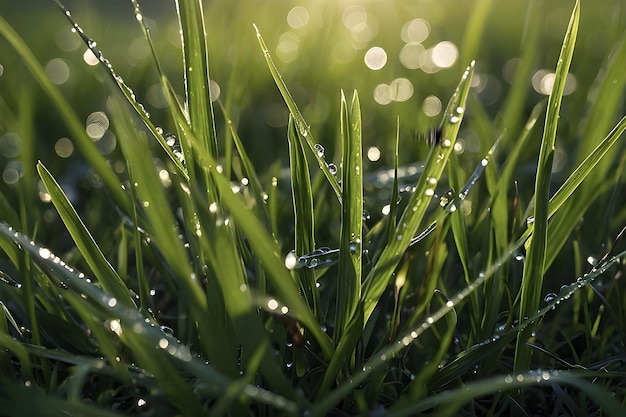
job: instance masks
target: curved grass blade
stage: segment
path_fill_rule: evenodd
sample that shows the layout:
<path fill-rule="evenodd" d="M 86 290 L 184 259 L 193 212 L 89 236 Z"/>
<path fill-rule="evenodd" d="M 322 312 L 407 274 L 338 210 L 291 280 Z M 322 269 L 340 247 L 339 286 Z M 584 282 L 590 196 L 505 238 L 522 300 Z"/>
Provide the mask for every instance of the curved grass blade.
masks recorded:
<path fill-rule="evenodd" d="M 599 377 L 610 378 L 619 378 L 623 376 L 607 376 L 606 374 L 573 372 L 553 370 L 536 370 L 512 375 L 506 375 L 494 377 L 476 382 L 469 383 L 458 389 L 451 390 L 435 395 L 414 403 L 401 410 L 389 412 L 387 416 L 399 417 L 412 416 L 436 407 L 436 416 L 457 416 L 460 408 L 473 399 L 502 391 L 512 392 L 513 390 L 535 385 L 562 385 L 575 387 L 589 395 L 604 412 L 615 417 L 623 415 L 626 411 L 626 407 L 617 401 L 612 394 L 599 387 L 594 383 L 586 381 L 584 377 L 594 380 Z"/>
<path fill-rule="evenodd" d="M 362 253 L 363 197 L 361 119 L 360 106 L 358 96 L 355 91 L 349 108 L 342 91 L 341 98 L 342 171 L 342 204 L 339 267 L 337 279 L 335 332 L 333 336 L 336 342 L 340 340 L 355 312 L 360 299 L 361 291 Z"/>
<path fill-rule="evenodd" d="M 290 112 L 301 135 L 306 141 L 317 161 L 322 171 L 333 189 L 338 200 L 341 204 L 342 192 L 338 182 L 333 173 L 329 169 L 324 157 L 317 152 L 315 145 L 317 144 L 313 137 L 309 126 L 300 112 L 277 68 L 272 59 L 268 49 L 256 25 L 254 25 L 258 40 L 271 74 Z"/>
<path fill-rule="evenodd" d="M 452 151 L 464 113 L 466 100 L 469 93 L 470 82 L 474 69 L 474 61 L 466 69 L 456 90 L 449 102 L 445 112 L 441 128 L 441 142 L 431 150 L 423 172 L 419 180 L 415 191 L 396 228 L 395 234 L 396 238 L 390 241 L 365 280 L 363 293 L 365 322 L 369 319 L 379 299 L 391 278 L 394 271 L 417 231 L 425 213 L 429 202 L 434 194 L 436 186 Z"/>
<path fill-rule="evenodd" d="M 566 78 L 572 58 L 578 30 L 578 24 L 580 16 L 580 5 L 578 0 L 574 7 L 565 37 L 556 70 L 554 86 L 549 98 L 543 138 L 540 151 L 535 186 L 535 201 L 533 217 L 532 236 L 527 244 L 527 256 L 522 279 L 520 306 L 520 317 L 526 317 L 536 311 L 540 301 L 546 256 L 549 208 L 550 181 L 559 114 Z M 526 340 L 532 331 L 532 327 L 520 333 L 517 341 L 514 368 L 518 370 L 528 369 L 531 351 L 526 344 Z"/>
<path fill-rule="evenodd" d="M 37 166 L 40 177 L 45 185 L 53 203 L 75 243 L 81 253 L 92 271 L 98 279 L 104 289 L 117 298 L 119 302 L 130 308 L 135 306 L 127 286 L 112 266 L 105 257 L 89 231 L 84 224 L 71 204 L 69 200 L 59 185 L 44 165 L 40 161 Z"/>

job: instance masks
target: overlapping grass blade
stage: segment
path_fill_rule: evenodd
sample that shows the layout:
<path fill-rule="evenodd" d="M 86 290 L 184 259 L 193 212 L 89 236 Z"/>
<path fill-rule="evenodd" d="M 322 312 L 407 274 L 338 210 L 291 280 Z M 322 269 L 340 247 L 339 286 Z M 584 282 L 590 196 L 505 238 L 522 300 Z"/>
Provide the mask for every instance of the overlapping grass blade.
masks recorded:
<path fill-rule="evenodd" d="M 324 159 L 323 155 L 319 155 L 315 147 L 317 143 L 314 139 L 311 131 L 303 116 L 299 110 L 277 68 L 272 59 L 268 49 L 262 37 L 258 28 L 254 25 L 259 43 L 272 76 L 288 108 L 301 135 L 305 140 L 316 159 L 320 168 L 324 174 L 335 193 L 337 198 L 341 203 L 341 188 L 333 173 L 329 170 L 328 165 Z"/>
<path fill-rule="evenodd" d="M 389 242 L 385 249 L 365 280 L 363 293 L 365 322 L 369 319 L 377 303 L 406 249 L 417 232 L 427 207 L 433 196 L 435 188 L 444 169 L 455 142 L 460 123 L 463 117 L 471 79 L 474 69 L 474 62 L 467 68 L 444 113 L 441 129 L 441 142 L 431 150 L 423 172 L 419 180 L 414 193 L 398 223 L 395 234 L 396 239 Z"/>
<path fill-rule="evenodd" d="M 180 127 L 184 134 L 190 137 L 189 142 L 194 144 L 196 155 L 201 162 L 210 170 L 212 179 L 219 193 L 221 202 L 229 211 L 237 226 L 244 234 L 248 238 L 248 242 L 255 255 L 261 262 L 273 289 L 281 300 L 287 304 L 289 308 L 303 325 L 308 329 L 312 336 L 320 346 L 325 356 L 330 357 L 332 352 L 332 347 L 329 337 L 322 331 L 319 323 L 312 312 L 300 297 L 297 287 L 285 266 L 276 243 L 258 219 L 252 216 L 241 200 L 233 192 L 228 181 L 218 170 L 216 161 L 202 148 L 194 138 L 194 134 L 186 124 L 181 123 Z M 178 106 L 173 106 L 178 115 L 175 120 L 183 120 L 182 109 Z M 169 90 L 170 102 L 174 104 L 173 91 Z"/>
<path fill-rule="evenodd" d="M 37 167 L 40 177 L 45 185 L 47 190 L 51 197 L 52 201 L 64 222 L 77 247 L 96 276 L 104 289 L 113 295 L 123 304 L 128 307 L 133 307 L 134 305 L 127 287 L 121 278 L 105 257 L 89 231 L 78 215 L 71 203 L 59 185 L 44 165 L 40 162 Z"/>
<path fill-rule="evenodd" d="M 342 91 L 341 104 L 342 167 L 342 205 L 340 243 L 339 270 L 337 280 L 336 305 L 336 314 L 334 338 L 338 343 L 355 313 L 360 300 L 361 290 L 362 255 L 363 191 L 361 122 L 361 114 L 358 96 L 355 90 L 350 107 L 348 105 Z"/>
<path fill-rule="evenodd" d="M 577 0 L 566 33 L 556 70 L 554 86 L 548 101 L 548 106 L 536 177 L 534 200 L 534 208 L 532 228 L 532 236 L 527 244 L 527 258 L 522 279 L 520 306 L 520 317 L 526 317 L 537 310 L 541 297 L 543 278 L 546 256 L 549 210 L 548 206 L 549 200 L 551 173 L 560 108 L 567 75 L 572 58 L 577 33 L 580 14 L 580 5 Z M 531 352 L 526 345 L 526 341 L 533 329 L 529 329 L 519 334 L 516 348 L 515 363 L 515 370 L 528 369 Z"/>
<path fill-rule="evenodd" d="M 102 322 L 106 320 L 117 322 L 115 325 L 109 324 L 136 357 L 139 364 L 155 375 L 160 385 L 182 409 L 197 415 L 205 414 L 190 386 L 182 378 L 181 369 L 208 385 L 206 392 L 216 399 L 232 382 L 213 368 L 194 356 L 187 346 L 183 345 L 173 337 L 165 334 L 153 320 L 142 315 L 138 310 L 127 308 L 95 285 L 85 280 L 83 275 L 64 263 L 46 248 L 39 246 L 23 235 L 14 231 L 5 224 L 0 223 L 0 233 L 20 245 L 46 270 L 54 273 L 53 278 L 64 282 L 69 290 L 62 295 L 73 306 L 83 319 L 90 317 L 97 317 L 99 324 L 94 323 L 92 330 L 103 329 Z M 297 408 L 293 402 L 256 387 L 246 386 L 242 395 L 264 402 L 268 401 L 279 408 L 293 411 Z M 111 364 L 121 365 L 113 357 Z"/>
<path fill-rule="evenodd" d="M 115 71 L 111 63 L 97 47 L 97 43 L 86 35 L 84 31 L 72 17 L 70 11 L 58 0 L 54 0 L 85 44 L 98 60 L 112 80 L 121 92 L 148 129 L 151 132 L 176 168 L 178 173 L 188 179 L 189 175 L 186 168 L 178 157 L 173 153 L 172 148 L 167 142 L 163 135 L 163 132 L 151 121 L 150 116 L 143 105 L 138 101 L 134 92 Z M 143 26 L 147 40 L 151 48 L 157 69 L 161 75 L 163 89 L 170 84 L 163 75 L 150 38 L 144 24 Z M 141 12 L 137 5 L 135 9 L 136 13 Z M 118 192 L 120 187 L 117 187 Z"/>

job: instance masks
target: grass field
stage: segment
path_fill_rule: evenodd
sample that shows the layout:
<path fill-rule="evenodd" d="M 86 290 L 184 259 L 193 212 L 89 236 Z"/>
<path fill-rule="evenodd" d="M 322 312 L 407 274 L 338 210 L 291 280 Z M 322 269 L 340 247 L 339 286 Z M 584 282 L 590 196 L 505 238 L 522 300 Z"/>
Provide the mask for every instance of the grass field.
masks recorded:
<path fill-rule="evenodd" d="M 0 415 L 285 416 L 625 415 L 626 409 L 624 245 L 620 237 L 626 225 L 624 198 L 623 92 L 626 81 L 626 4 L 621 0 L 595 5 L 573 0 L 516 2 L 474 1 L 212 1 L 179 0 L 171 2 L 32 1 L 25 5 L 0 4 L 0 410 Z"/>

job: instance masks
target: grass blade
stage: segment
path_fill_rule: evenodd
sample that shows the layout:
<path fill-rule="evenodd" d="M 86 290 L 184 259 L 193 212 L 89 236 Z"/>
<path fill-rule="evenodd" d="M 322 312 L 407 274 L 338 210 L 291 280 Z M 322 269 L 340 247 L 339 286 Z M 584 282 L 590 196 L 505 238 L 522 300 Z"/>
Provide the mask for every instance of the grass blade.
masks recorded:
<path fill-rule="evenodd" d="M 300 112 L 277 68 L 272 59 L 268 49 L 262 37 L 258 28 L 254 25 L 258 40 L 271 74 L 289 110 L 302 137 L 304 137 L 308 145 L 316 159 L 320 168 L 324 174 L 335 193 L 337 198 L 341 203 L 341 188 L 334 174 L 329 169 L 324 157 L 318 153 L 314 146 L 318 143 L 314 139 L 309 126 Z"/>
<path fill-rule="evenodd" d="M 363 203 L 361 120 L 360 106 L 358 96 L 355 91 L 349 108 L 342 91 L 341 102 L 342 162 L 342 205 L 339 268 L 337 280 L 335 332 L 334 337 L 337 343 L 341 338 L 355 312 L 360 299 L 361 291 Z"/>
<path fill-rule="evenodd" d="M 291 175 L 291 186 L 295 223 L 295 258 L 311 253 L 315 250 L 315 233 L 313 203 L 313 195 L 307 159 L 301 141 L 298 137 L 299 133 L 291 116 L 289 117 L 288 134 Z M 317 315 L 319 300 L 319 293 L 316 283 L 315 272 L 310 268 L 299 268 L 295 272 L 303 295 L 312 311 Z"/>
<path fill-rule="evenodd" d="M 52 201 L 60 215 L 75 243 L 91 269 L 105 290 L 109 292 L 117 298 L 119 302 L 128 307 L 133 307 L 134 303 L 131 298 L 128 288 L 108 261 L 104 256 L 99 247 L 71 204 L 69 200 L 59 185 L 44 165 L 40 162 L 37 167 L 40 177 L 44 183 L 51 197 Z"/>
<path fill-rule="evenodd" d="M 549 211 L 548 207 L 550 188 L 550 181 L 559 114 L 566 79 L 572 58 L 578 30 L 578 24 L 580 16 L 580 5 L 578 0 L 575 5 L 565 37 L 556 70 L 554 86 L 549 98 L 543 137 L 540 152 L 535 185 L 534 220 L 532 227 L 532 236 L 526 245 L 527 251 L 527 259 L 523 271 L 520 305 L 520 317 L 527 317 L 536 311 L 540 301 L 541 295 L 546 254 Z M 526 345 L 526 341 L 533 329 L 529 329 L 519 334 L 517 342 L 514 369 L 519 370 L 528 369 L 531 351 Z"/>
<path fill-rule="evenodd" d="M 214 123 L 214 114 L 210 94 L 210 81 L 205 26 L 202 2 L 197 0 L 177 0 L 176 4 L 179 17 L 185 72 L 185 82 L 186 102 L 189 113 L 189 121 L 198 139 L 202 141 L 202 145 L 213 157 L 217 159 L 217 142 Z"/>

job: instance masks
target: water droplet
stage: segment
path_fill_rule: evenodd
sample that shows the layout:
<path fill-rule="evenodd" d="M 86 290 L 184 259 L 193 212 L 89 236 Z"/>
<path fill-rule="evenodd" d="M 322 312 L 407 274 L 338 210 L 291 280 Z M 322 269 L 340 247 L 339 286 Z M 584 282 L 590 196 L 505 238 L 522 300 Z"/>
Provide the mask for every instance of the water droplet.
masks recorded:
<path fill-rule="evenodd" d="M 329 171 L 332 175 L 336 175 L 337 171 L 337 168 L 335 164 L 331 163 L 330 162 L 327 166 L 327 167 Z"/>
<path fill-rule="evenodd" d="M 349 245 L 349 250 L 352 252 L 356 252 L 359 248 L 361 242 L 360 239 L 356 239 L 356 240 L 350 242 Z"/>
<path fill-rule="evenodd" d="M 173 336 L 174 335 L 174 331 L 170 327 L 163 325 L 159 327 L 162 329 L 160 330 L 164 333 L 169 336 Z"/>
<path fill-rule="evenodd" d="M 544 298 L 544 300 L 546 303 L 550 303 L 553 301 L 557 298 L 557 294 L 550 292 L 552 293 L 548 293 Z"/>
<path fill-rule="evenodd" d="M 292 270 L 296 267 L 298 262 L 298 258 L 296 257 L 295 250 L 292 250 L 286 255 L 284 263 L 287 269 Z"/>
<path fill-rule="evenodd" d="M 38 252 L 40 257 L 43 259 L 49 259 L 52 255 L 51 251 L 48 249 L 43 247 L 41 248 L 40 248 Z"/>
<path fill-rule="evenodd" d="M 461 119 L 457 116 L 451 116 L 449 120 L 451 124 L 452 123 L 455 124 L 459 122 L 460 120 Z"/>
<path fill-rule="evenodd" d="M 170 133 L 167 133 L 164 138 L 168 146 L 172 147 L 177 144 L 177 139 L 175 135 Z"/>
<path fill-rule="evenodd" d="M 529 216 L 526 220 L 527 227 L 528 227 L 534 224 L 534 216 Z"/>
<path fill-rule="evenodd" d="M 314 145 L 314 148 L 317 154 L 320 158 L 325 156 L 325 151 L 324 147 L 320 144 L 319 143 Z"/>
<path fill-rule="evenodd" d="M 69 289 L 68 288 L 67 284 L 63 281 L 59 281 L 58 286 L 59 284 L 59 287 L 65 290 Z"/>
<path fill-rule="evenodd" d="M 445 211 L 449 205 L 453 202 L 454 198 L 454 191 L 451 187 L 450 189 L 446 190 L 439 200 L 440 200 L 440 205 Z"/>

